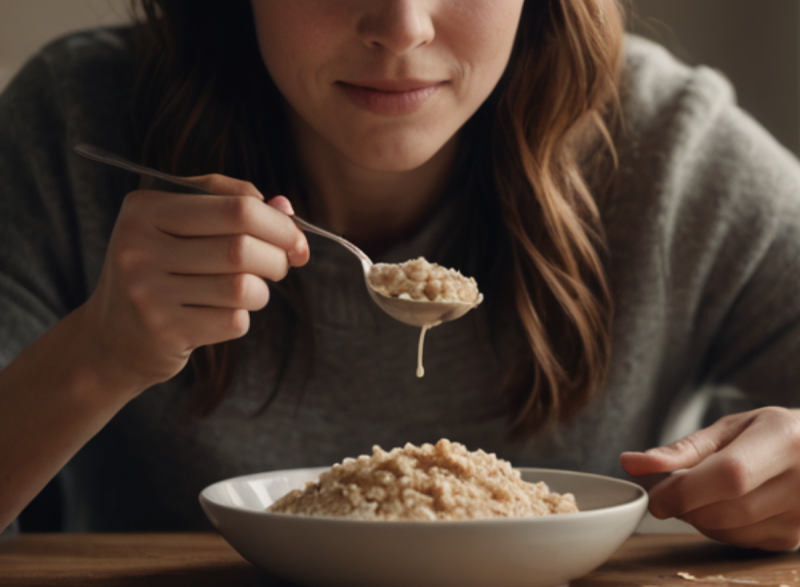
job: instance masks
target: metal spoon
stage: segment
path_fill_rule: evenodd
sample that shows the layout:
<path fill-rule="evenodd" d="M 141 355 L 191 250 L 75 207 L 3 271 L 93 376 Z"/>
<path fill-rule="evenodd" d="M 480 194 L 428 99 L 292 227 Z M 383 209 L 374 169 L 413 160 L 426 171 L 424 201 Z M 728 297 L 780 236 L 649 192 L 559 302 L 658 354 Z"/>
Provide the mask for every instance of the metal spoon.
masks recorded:
<path fill-rule="evenodd" d="M 366 287 L 373 301 L 385 312 L 397 320 L 412 326 L 429 328 L 439 324 L 457 319 L 479 305 L 483 299 L 483 295 L 479 294 L 478 299 L 473 303 L 455 301 L 449 302 L 403 299 L 387 296 L 377 291 L 371 286 L 368 277 L 373 266 L 372 260 L 359 248 L 347 240 L 312 224 L 294 215 L 291 219 L 301 228 L 337 242 L 356 256 L 362 264 Z M 87 144 L 79 144 L 74 147 L 75 152 L 87 158 L 121 168 L 142 175 L 149 176 L 203 193 L 207 193 L 190 179 L 173 175 L 140 165 L 101 148 Z"/>

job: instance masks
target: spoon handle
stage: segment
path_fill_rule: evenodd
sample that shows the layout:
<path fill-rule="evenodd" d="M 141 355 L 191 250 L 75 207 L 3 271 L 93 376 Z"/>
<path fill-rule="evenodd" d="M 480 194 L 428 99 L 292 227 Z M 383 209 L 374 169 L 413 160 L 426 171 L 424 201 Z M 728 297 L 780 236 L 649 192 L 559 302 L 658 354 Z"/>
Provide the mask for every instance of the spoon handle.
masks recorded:
<path fill-rule="evenodd" d="M 174 184 L 189 188 L 207 195 L 211 195 L 208 192 L 198 187 L 196 183 L 189 179 L 177 176 L 137 164 L 125 158 L 95 146 L 83 143 L 74 146 L 75 152 L 89 159 L 104 163 L 142 175 L 156 178 Z"/>
<path fill-rule="evenodd" d="M 189 188 L 207 195 L 211 195 L 207 191 L 197 186 L 196 182 L 135 163 L 125 158 L 101 148 L 89 144 L 81 143 L 74 146 L 75 152 L 89 159 L 110 165 L 142 175 L 156 178 L 174 184 Z M 373 263 L 370 258 L 359 248 L 347 240 L 314 225 L 295 215 L 291 219 L 298 225 L 305 230 L 332 240 L 343 246 L 358 257 L 367 272 Z"/>
<path fill-rule="evenodd" d="M 357 256 L 367 271 L 373 264 L 372 260 L 359 248 L 348 240 L 316 226 L 295 215 L 292 218 L 296 224 L 305 230 L 319 235 L 334 241 L 346 248 L 352 253 Z"/>

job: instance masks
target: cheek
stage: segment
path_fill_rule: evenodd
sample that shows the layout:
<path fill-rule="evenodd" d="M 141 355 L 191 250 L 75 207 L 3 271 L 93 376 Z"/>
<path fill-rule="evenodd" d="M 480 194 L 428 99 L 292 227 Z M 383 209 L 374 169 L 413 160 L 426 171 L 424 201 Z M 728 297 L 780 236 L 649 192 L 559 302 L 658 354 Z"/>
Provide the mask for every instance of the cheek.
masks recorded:
<path fill-rule="evenodd" d="M 334 53 L 343 26 L 341 14 L 331 9 L 333 4 L 328 0 L 252 0 L 253 13 L 257 36 L 263 60 L 275 82 L 283 90 L 301 82 L 303 72 L 312 71 L 319 66 L 324 56 Z"/>
<path fill-rule="evenodd" d="M 523 6 L 523 0 L 466 0 L 461 2 L 453 3 L 453 11 L 444 22 L 446 26 L 448 43 L 461 62 L 465 75 L 469 76 L 470 85 L 479 86 L 481 91 L 490 92 L 503 73 L 511 53 Z"/>
<path fill-rule="evenodd" d="M 283 5 L 270 0 L 252 0 L 252 7 L 257 37 L 263 60 L 270 70 L 277 64 L 282 63 L 293 54 L 292 47 L 286 42 L 291 40 L 293 36 L 291 31 L 293 22 L 293 15 L 290 2 Z M 277 26 L 280 22 L 284 26 Z"/>

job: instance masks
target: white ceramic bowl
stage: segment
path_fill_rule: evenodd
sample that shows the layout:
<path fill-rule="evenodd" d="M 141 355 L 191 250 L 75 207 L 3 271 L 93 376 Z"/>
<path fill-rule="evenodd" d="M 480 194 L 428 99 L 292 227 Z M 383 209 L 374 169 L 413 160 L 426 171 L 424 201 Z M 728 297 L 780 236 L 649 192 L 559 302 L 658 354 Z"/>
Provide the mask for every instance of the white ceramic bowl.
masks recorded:
<path fill-rule="evenodd" d="M 316 481 L 323 468 L 268 472 L 221 481 L 202 490 L 199 499 L 204 511 L 221 534 L 242 556 L 271 575 L 304 585 L 363 587 L 555 587 L 585 575 L 606 561 L 633 532 L 647 509 L 647 493 L 635 483 L 591 474 L 544 469 L 520 468 L 525 481 L 545 481 L 554 492 L 574 494 L 581 512 L 536 518 L 441 522 L 369 522 L 268 513 L 266 508 L 291 489 L 304 488 L 306 481 Z"/>

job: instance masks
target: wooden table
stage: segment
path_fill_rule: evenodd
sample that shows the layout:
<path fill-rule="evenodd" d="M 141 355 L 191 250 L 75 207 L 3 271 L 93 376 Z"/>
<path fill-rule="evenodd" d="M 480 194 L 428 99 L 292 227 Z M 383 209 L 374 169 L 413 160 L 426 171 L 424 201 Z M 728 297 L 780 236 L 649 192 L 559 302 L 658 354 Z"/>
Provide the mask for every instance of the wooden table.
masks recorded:
<path fill-rule="evenodd" d="M 286 584 L 266 576 L 244 560 L 216 533 L 181 533 L 177 534 L 31 534 L 0 542 L 0 586 L 109 587 L 147 586 L 194 587 L 278 587 Z M 633 536 L 604 566 L 584 578 L 572 583 L 571 587 L 690 587 L 706 585 L 728 585 L 736 587 L 755 585 L 771 587 L 800 586 L 800 554 L 777 555 L 740 550 L 713 542 L 695 534 L 651 534 Z"/>

